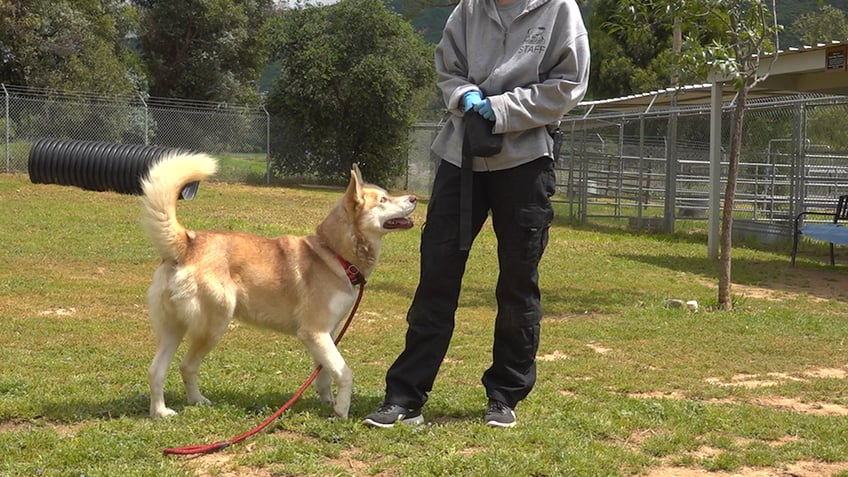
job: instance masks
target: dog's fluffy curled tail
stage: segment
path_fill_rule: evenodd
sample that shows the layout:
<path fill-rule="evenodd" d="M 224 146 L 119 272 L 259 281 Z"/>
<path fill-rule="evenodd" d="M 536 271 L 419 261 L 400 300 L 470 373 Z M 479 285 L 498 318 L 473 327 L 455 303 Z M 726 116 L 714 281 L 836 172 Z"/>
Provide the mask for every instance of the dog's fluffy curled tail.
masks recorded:
<path fill-rule="evenodd" d="M 179 261 L 187 251 L 189 233 L 176 217 L 176 204 L 182 188 L 188 183 L 202 180 L 214 174 L 218 168 L 216 160 L 204 154 L 188 153 L 172 153 L 162 158 L 150 168 L 147 178 L 142 181 L 142 227 L 153 243 L 163 260 Z"/>

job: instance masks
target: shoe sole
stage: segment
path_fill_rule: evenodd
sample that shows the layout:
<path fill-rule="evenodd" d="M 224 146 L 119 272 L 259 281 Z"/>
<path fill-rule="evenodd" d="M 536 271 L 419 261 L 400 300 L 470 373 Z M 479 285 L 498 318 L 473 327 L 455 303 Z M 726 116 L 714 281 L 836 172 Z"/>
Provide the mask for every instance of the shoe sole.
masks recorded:
<path fill-rule="evenodd" d="M 490 427 L 505 428 L 511 428 L 516 426 L 517 422 L 515 421 L 514 421 L 510 423 L 505 423 L 497 421 L 491 420 L 493 421 L 488 421 L 487 420 L 486 425 Z"/>
<path fill-rule="evenodd" d="M 406 425 L 419 425 L 424 423 L 423 415 L 419 415 L 419 416 L 403 419 L 387 424 L 378 422 L 368 418 L 364 419 L 363 423 L 374 427 L 383 428 L 391 428 L 398 423 Z"/>

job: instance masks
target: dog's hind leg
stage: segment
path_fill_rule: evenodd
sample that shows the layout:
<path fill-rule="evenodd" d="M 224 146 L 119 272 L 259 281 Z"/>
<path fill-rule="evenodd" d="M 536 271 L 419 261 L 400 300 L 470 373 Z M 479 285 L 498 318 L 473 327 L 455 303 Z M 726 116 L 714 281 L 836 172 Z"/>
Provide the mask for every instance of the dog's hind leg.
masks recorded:
<path fill-rule="evenodd" d="M 150 391 L 150 407 L 149 412 L 151 418 L 160 418 L 177 414 L 166 406 L 164 398 L 164 385 L 169 367 L 186 331 L 184 323 L 178 320 L 167 286 L 170 279 L 171 267 L 163 264 L 156 271 L 147 295 L 148 306 L 151 325 L 157 340 L 157 349 L 148 371 Z"/>
<path fill-rule="evenodd" d="M 188 403 L 194 405 L 210 405 L 211 401 L 204 397 L 200 391 L 198 383 L 198 372 L 202 361 L 206 356 L 218 343 L 226 331 L 232 316 L 232 307 L 226 310 L 216 309 L 216 313 L 205 313 L 206 310 L 202 310 L 197 323 L 201 325 L 189 329 L 189 348 L 180 363 L 180 370 L 186 393 Z"/>
<path fill-rule="evenodd" d="M 181 361 L 179 366 L 181 375 L 185 389 L 187 402 L 192 405 L 211 405 L 211 401 L 204 397 L 200 391 L 198 381 L 198 373 L 201 362 L 220 340 L 222 333 L 214 333 L 209 333 L 194 335 L 190 335 L 190 344 L 186 354 Z"/>
<path fill-rule="evenodd" d="M 326 333 L 305 331 L 301 330 L 297 333 L 298 337 L 307 348 L 315 361 L 322 366 L 322 372 L 318 375 L 326 374 L 326 392 L 329 392 L 329 376 L 333 379 L 337 386 L 337 392 L 335 400 L 334 411 L 337 416 L 344 418 L 348 418 L 353 386 L 353 378 L 352 371 L 347 365 L 336 347 L 330 334 Z M 320 395 L 323 390 L 316 384 L 316 388 Z"/>
<path fill-rule="evenodd" d="M 168 369 L 185 333 L 185 327 L 180 323 L 172 321 L 166 321 L 153 316 L 154 326 L 158 341 L 158 347 L 149 369 L 150 401 L 150 418 L 160 418 L 177 414 L 171 409 L 166 407 L 164 399 L 164 384 Z M 159 308 L 151 308 L 151 315 L 158 313 L 164 313 L 160 306 Z"/>

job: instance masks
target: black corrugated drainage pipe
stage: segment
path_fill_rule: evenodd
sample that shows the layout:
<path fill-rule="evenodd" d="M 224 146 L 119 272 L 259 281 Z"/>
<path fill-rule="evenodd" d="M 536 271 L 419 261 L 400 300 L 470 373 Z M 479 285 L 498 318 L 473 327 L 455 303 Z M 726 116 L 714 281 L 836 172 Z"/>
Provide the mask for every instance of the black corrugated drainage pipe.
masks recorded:
<path fill-rule="evenodd" d="M 150 167 L 166 154 L 182 150 L 174 148 L 136 144 L 126 144 L 54 138 L 39 138 L 30 151 L 28 162 L 28 171 L 31 182 L 47 184 L 70 185 L 93 191 L 111 191 L 123 194 L 141 195 L 141 181 L 147 174 Z M 189 200 L 193 199 L 199 186 L 197 181 L 184 186 L 179 198 Z"/>

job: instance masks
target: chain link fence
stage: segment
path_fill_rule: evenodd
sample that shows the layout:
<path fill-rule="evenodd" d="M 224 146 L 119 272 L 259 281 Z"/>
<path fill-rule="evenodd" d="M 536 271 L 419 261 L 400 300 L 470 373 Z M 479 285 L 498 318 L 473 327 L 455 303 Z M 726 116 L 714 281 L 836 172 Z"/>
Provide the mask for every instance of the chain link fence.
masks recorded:
<path fill-rule="evenodd" d="M 0 170 L 7 172 L 26 172 L 30 149 L 36 140 L 42 137 L 165 146 L 205 152 L 217 156 L 220 163 L 219 179 L 229 181 L 264 182 L 268 181 L 269 139 L 270 118 L 263 106 L 239 105 L 135 96 L 108 96 L 85 93 L 57 92 L 10 85 L 0 84 L 0 124 L 2 163 Z"/>
<path fill-rule="evenodd" d="M 558 192 L 554 199 L 564 203 L 567 215 L 578 221 L 609 220 L 623 221 L 631 228 L 674 231 L 677 223 L 693 227 L 708 219 L 710 105 L 676 107 L 653 108 L 649 111 L 575 111 L 562 120 L 565 138 L 557 166 Z M 216 155 L 220 161 L 219 179 L 262 184 L 268 182 L 270 117 L 262 105 L 235 105 L 157 98 L 100 95 L 50 91 L 0 84 L 0 172 L 26 172 L 29 153 L 35 140 L 45 137 L 165 146 L 201 151 Z M 848 135 L 843 131 L 842 120 L 848 112 L 848 97 L 807 95 L 750 100 L 745 120 L 734 216 L 734 230 L 766 240 L 779 240 L 791 235 L 793 217 L 806 209 L 832 209 L 839 195 L 848 193 Z M 411 128 L 405 189 L 428 197 L 438 161 L 432 159 L 429 148 L 442 123 L 417 123 Z M 731 120 L 731 105 L 724 105 L 721 145 L 728 146 Z M 722 182 L 726 179 L 727 161 L 722 161 Z"/>
<path fill-rule="evenodd" d="M 563 120 L 566 137 L 558 166 L 558 199 L 568 204 L 568 215 L 581 222 L 607 219 L 622 219 L 630 228 L 670 231 L 681 221 L 706 224 L 708 214 L 710 105 L 703 105 L 632 112 L 603 111 L 599 112 L 577 111 Z M 838 195 L 848 194 L 848 139 L 841 121 L 848 112 L 848 97 L 806 96 L 758 98 L 749 102 L 744 124 L 737 188 L 734 204 L 734 234 L 753 237 L 766 242 L 781 241 L 791 237 L 794 216 L 807 209 L 834 209 Z M 721 140 L 724 159 L 721 165 L 722 195 L 727 174 L 726 156 L 732 119 L 731 105 L 725 105 L 723 110 Z"/>

